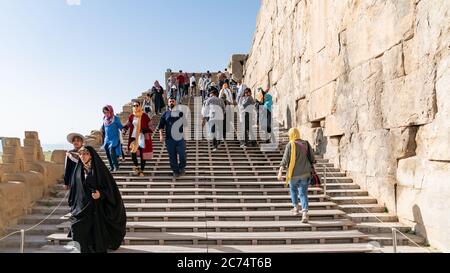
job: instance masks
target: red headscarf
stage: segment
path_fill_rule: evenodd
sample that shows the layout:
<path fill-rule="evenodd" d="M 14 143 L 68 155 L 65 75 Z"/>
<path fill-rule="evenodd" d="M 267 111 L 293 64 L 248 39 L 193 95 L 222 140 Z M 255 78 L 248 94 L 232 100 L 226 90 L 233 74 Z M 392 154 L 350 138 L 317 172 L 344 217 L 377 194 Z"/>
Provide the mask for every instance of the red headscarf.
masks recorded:
<path fill-rule="evenodd" d="M 111 125 L 114 121 L 114 111 L 112 106 L 111 105 L 108 105 L 104 107 L 107 108 L 109 110 L 109 114 L 105 115 L 103 121 L 104 121 L 104 125 L 107 126 Z"/>

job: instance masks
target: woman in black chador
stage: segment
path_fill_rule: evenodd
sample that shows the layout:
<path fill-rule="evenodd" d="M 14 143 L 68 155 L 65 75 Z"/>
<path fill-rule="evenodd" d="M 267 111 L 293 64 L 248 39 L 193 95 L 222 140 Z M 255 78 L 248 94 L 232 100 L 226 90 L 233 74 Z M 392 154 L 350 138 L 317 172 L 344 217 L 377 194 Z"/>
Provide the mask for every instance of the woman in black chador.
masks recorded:
<path fill-rule="evenodd" d="M 113 177 L 95 150 L 89 146 L 79 149 L 80 160 L 76 166 L 72 176 L 70 188 L 69 205 L 71 209 L 71 230 L 68 236 L 81 245 L 81 253 L 106 253 L 108 249 L 117 250 L 121 245 L 126 233 L 126 214 L 124 205 L 117 185 Z"/>

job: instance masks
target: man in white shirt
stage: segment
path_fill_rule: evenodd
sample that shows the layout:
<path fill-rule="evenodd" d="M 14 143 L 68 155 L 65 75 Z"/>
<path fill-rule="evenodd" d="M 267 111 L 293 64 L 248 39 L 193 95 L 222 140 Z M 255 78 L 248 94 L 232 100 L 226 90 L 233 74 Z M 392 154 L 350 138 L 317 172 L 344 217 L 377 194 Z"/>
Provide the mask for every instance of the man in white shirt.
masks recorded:
<path fill-rule="evenodd" d="M 196 77 L 195 73 L 193 73 L 190 79 L 190 96 L 192 97 L 196 95 L 197 85 L 196 81 Z"/>
<path fill-rule="evenodd" d="M 237 97 L 237 101 L 239 102 L 241 98 L 242 97 L 244 96 L 244 92 L 247 88 L 248 87 L 244 84 L 242 79 L 238 81 L 238 86 Z"/>
<path fill-rule="evenodd" d="M 209 134 L 213 136 L 213 151 L 217 151 L 217 149 L 220 144 L 220 140 L 223 139 L 222 125 L 224 121 L 224 117 L 225 105 L 222 99 L 218 98 L 218 91 L 215 87 L 211 87 L 211 96 L 206 100 L 205 104 L 202 109 L 203 123 L 203 127 L 207 121 L 208 123 L 208 130 Z"/>

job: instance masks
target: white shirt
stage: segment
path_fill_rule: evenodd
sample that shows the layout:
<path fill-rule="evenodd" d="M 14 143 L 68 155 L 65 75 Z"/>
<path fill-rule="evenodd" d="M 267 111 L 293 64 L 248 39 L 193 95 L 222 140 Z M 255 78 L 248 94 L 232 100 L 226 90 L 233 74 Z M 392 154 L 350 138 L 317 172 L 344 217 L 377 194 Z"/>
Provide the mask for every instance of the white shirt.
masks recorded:
<path fill-rule="evenodd" d="M 205 80 L 202 76 L 199 80 L 198 86 L 203 90 L 205 89 L 203 89 L 204 81 Z"/>
<path fill-rule="evenodd" d="M 133 127 L 132 138 L 136 138 L 136 133 L 138 122 L 138 118 L 136 117 L 134 117 L 133 122 Z M 144 134 L 141 133 L 140 135 L 139 144 L 140 147 L 143 148 L 145 147 L 145 138 Z"/>
<path fill-rule="evenodd" d="M 239 87 L 237 94 L 237 101 L 240 101 L 240 98 L 244 95 L 243 91 L 244 92 L 246 88 L 247 90 L 247 86 L 245 84 L 241 84 Z"/>
<path fill-rule="evenodd" d="M 138 118 L 136 117 L 134 117 L 133 122 L 133 128 L 134 126 L 132 134 L 132 138 L 136 138 L 136 133 L 138 122 Z"/>
<path fill-rule="evenodd" d="M 227 89 L 222 89 L 220 92 L 219 97 L 222 98 L 224 94 L 226 97 L 226 99 L 230 104 L 233 103 L 233 99 L 232 95 L 231 90 Z"/>
<path fill-rule="evenodd" d="M 196 79 L 193 75 L 190 79 L 191 86 L 195 81 L 196 83 Z"/>

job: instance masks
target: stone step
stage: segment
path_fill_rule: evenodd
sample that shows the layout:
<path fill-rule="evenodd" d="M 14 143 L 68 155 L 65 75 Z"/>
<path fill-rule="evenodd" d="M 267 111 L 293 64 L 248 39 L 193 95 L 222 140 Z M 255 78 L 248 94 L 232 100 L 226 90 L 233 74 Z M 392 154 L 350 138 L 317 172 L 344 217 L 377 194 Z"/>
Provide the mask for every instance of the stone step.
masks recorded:
<path fill-rule="evenodd" d="M 347 205 L 339 205 L 339 208 L 347 213 L 381 213 L 386 212 L 386 208 L 383 206 L 376 204 L 360 204 L 362 205 L 356 204 L 351 204 Z"/>
<path fill-rule="evenodd" d="M 387 233 L 392 232 L 392 228 L 395 228 L 401 232 L 405 233 L 409 233 L 411 231 L 411 227 L 405 225 L 398 222 L 389 222 L 385 223 L 375 222 L 364 222 L 356 224 L 355 228 L 364 233 L 368 234 Z"/>
<path fill-rule="evenodd" d="M 24 246 L 25 250 L 31 248 L 39 248 L 45 245 L 46 243 L 46 237 L 49 235 L 37 235 L 25 234 Z M 21 244 L 21 236 L 19 235 L 14 235 L 0 242 L 0 249 L 6 248 L 11 249 L 17 248 L 18 252 L 20 250 Z"/>
<path fill-rule="evenodd" d="M 134 204 L 126 203 L 125 206 L 128 211 L 176 211 L 255 211 L 257 210 L 270 212 L 271 211 L 283 211 L 292 209 L 292 203 L 211 203 L 197 204 L 193 203 L 187 204 L 188 203 L 173 204 L 154 204 L 144 203 Z M 327 209 L 336 208 L 335 204 L 331 202 L 310 202 L 309 204 L 310 210 Z"/>
<path fill-rule="evenodd" d="M 289 194 L 289 190 L 285 188 L 275 188 L 251 189 L 241 189 L 243 188 L 235 189 L 215 189 L 195 188 L 157 189 L 140 188 L 136 189 L 132 188 L 120 188 L 119 190 L 123 196 L 130 195 L 196 195 L 226 195 L 239 196 L 244 195 L 265 196 L 285 194 Z M 322 189 L 318 188 L 311 188 L 307 191 L 312 194 L 318 194 L 322 192 Z"/>
<path fill-rule="evenodd" d="M 220 183 L 229 183 L 234 185 L 238 185 L 241 183 L 259 183 L 264 184 L 267 182 L 275 183 L 279 185 L 284 185 L 284 182 L 277 181 L 277 179 L 273 177 L 267 177 L 260 178 L 253 176 L 240 177 L 237 179 L 233 176 L 222 177 L 214 176 L 206 176 L 184 177 L 180 177 L 176 179 L 169 175 L 167 176 L 162 176 L 154 177 L 146 176 L 148 177 L 128 176 L 114 176 L 116 182 L 147 182 L 164 183 L 182 185 L 188 183 L 195 183 L 193 184 L 201 183 L 204 185 L 212 185 Z M 352 183 L 352 179 L 343 177 L 341 178 L 335 178 L 342 183 Z"/>
<path fill-rule="evenodd" d="M 310 244 L 304 245 L 272 245 L 268 246 L 262 245 L 224 245 L 220 246 L 208 245 L 186 245 L 168 246 L 150 245 L 128 246 L 123 246 L 118 250 L 111 253 L 197 253 L 369 253 L 375 251 L 375 249 L 366 243 L 359 243 L 357 244 L 322 244 L 314 245 Z M 54 245 L 50 246 L 46 246 L 34 253 L 74 253 L 73 249 L 67 249 L 65 246 Z"/>
<path fill-rule="evenodd" d="M 275 162 L 275 161 L 261 160 L 253 160 L 249 159 L 241 160 L 232 160 L 230 163 L 230 160 L 224 160 L 220 161 L 214 160 L 215 165 L 211 165 L 212 160 L 203 159 L 199 158 L 199 160 L 193 160 L 188 162 L 188 168 L 197 166 L 200 167 L 208 167 L 223 166 L 227 166 L 231 164 L 236 167 L 240 166 L 244 167 L 251 166 L 256 166 L 265 167 L 272 166 L 269 164 Z M 146 166 L 151 167 L 163 165 L 162 167 L 169 167 L 169 161 L 156 158 L 147 162 Z M 315 164 L 315 168 L 322 168 L 325 166 L 328 168 L 334 168 L 334 165 L 331 163 L 319 163 Z M 127 157 L 126 161 L 121 163 L 122 166 L 132 166 L 133 162 Z M 280 161 L 276 161 L 276 167 L 279 166 Z M 108 163 L 107 158 L 103 162 Z"/>
<path fill-rule="evenodd" d="M 345 196 L 352 196 L 350 197 L 359 196 L 367 196 L 369 195 L 367 191 L 361 190 L 360 189 L 354 190 L 339 189 L 337 190 L 328 190 L 328 188 L 326 192 L 330 197 Z"/>
<path fill-rule="evenodd" d="M 337 183 L 339 182 L 334 183 L 330 183 L 330 181 L 327 181 L 326 187 L 327 185 L 327 191 L 330 190 L 337 190 L 341 189 L 350 190 L 356 190 L 360 189 L 360 186 L 356 184 L 352 183 Z"/>
<path fill-rule="evenodd" d="M 406 237 L 399 234 L 397 234 L 397 244 L 403 246 L 416 246 L 415 244 L 410 241 L 411 240 L 416 243 L 416 244 L 421 245 L 425 244 L 425 239 L 416 235 L 410 234 L 406 234 L 405 233 Z M 375 241 L 379 243 L 383 246 L 392 246 L 393 244 L 393 237 L 392 233 L 377 233 L 375 234 L 368 234 L 370 242 L 371 241 Z"/>
<path fill-rule="evenodd" d="M 355 204 L 377 204 L 378 202 L 376 199 L 368 196 L 333 196 L 329 199 L 333 202 L 337 203 L 338 205 Z"/>
<path fill-rule="evenodd" d="M 356 223 L 369 222 L 398 222 L 398 218 L 395 214 L 385 213 L 349 213 L 346 215 L 350 218 L 349 219 Z"/>
<path fill-rule="evenodd" d="M 272 173 L 279 170 L 279 166 L 251 166 L 251 164 L 243 165 L 232 165 L 234 166 L 229 165 L 223 166 L 208 166 L 200 165 L 194 166 L 190 165 L 185 168 L 188 173 L 203 172 L 214 172 L 220 173 L 233 171 L 237 173 L 257 172 L 260 173 Z M 331 170 L 327 170 L 327 177 L 333 178 L 336 177 L 344 177 L 347 175 L 338 169 L 333 169 Z M 146 170 L 161 171 L 171 171 L 168 161 L 165 166 L 152 166 L 146 165 Z M 120 171 L 133 171 L 134 166 L 131 162 L 128 164 L 120 163 Z M 324 175 L 324 168 L 316 168 L 317 173 L 322 176 Z M 107 165 L 110 163 L 106 162 L 104 163 Z M 329 182 L 333 182 L 331 178 Z"/>
<path fill-rule="evenodd" d="M 236 232 L 226 233 L 228 232 L 206 233 L 202 232 L 192 233 L 128 233 L 124 239 L 125 245 L 146 245 L 150 244 L 163 245 L 171 245 L 188 244 L 197 245 L 201 244 L 214 245 L 261 245 L 294 244 L 320 244 L 333 243 L 337 244 L 342 243 L 354 243 L 365 242 L 368 240 L 368 236 L 358 231 L 351 230 L 347 231 L 311 232 L 250 232 L 244 233 Z M 66 234 L 57 233 L 46 237 L 50 242 L 56 245 L 62 244 L 66 244 L 71 241 Z"/>
<path fill-rule="evenodd" d="M 179 188 L 186 188 L 227 189 L 253 189 L 257 190 L 262 189 L 286 188 L 284 183 L 280 182 L 254 182 L 227 182 L 226 181 L 222 182 L 217 181 L 205 183 L 192 181 L 193 182 L 187 182 L 183 181 L 174 183 L 172 182 L 149 182 L 145 181 L 129 182 L 119 182 L 122 180 L 116 180 L 118 187 L 123 188 L 160 188 L 158 189 L 170 188 L 174 189 Z"/>
<path fill-rule="evenodd" d="M 127 222 L 127 232 L 273 232 L 296 231 L 332 231 L 347 230 L 351 229 L 354 225 L 351 221 L 344 219 L 334 220 L 311 221 L 305 225 L 299 221 L 284 221 L 280 222 L 268 221 L 217 221 L 195 222 Z M 70 226 L 70 222 L 66 222 L 57 226 L 58 232 L 68 233 Z"/>
<path fill-rule="evenodd" d="M 272 211 L 268 213 L 267 211 L 239 211 L 235 212 L 231 211 L 189 211 L 187 212 L 127 212 L 127 217 L 128 221 L 140 222 L 145 221 L 285 221 L 300 220 L 302 216 L 295 216 L 289 211 Z M 338 219 L 345 214 L 342 210 L 312 210 L 308 213 L 311 220 L 333 219 Z"/>
<path fill-rule="evenodd" d="M 144 211 L 150 212 L 177 211 L 254 211 L 258 210 L 263 211 L 273 211 L 288 210 L 292 209 L 292 203 L 243 203 L 245 204 L 237 203 L 236 204 L 230 203 L 212 203 L 196 204 L 192 203 L 168 204 L 153 204 L 145 203 L 135 204 L 125 203 L 126 210 L 131 212 Z M 335 208 L 337 204 L 330 202 L 310 202 L 309 206 L 311 210 L 318 209 L 326 209 Z M 40 206 L 36 206 L 32 209 L 34 213 L 45 214 L 52 212 L 55 208 Z M 70 208 L 67 206 L 62 206 L 55 211 L 59 214 L 66 214 L 70 212 Z"/>
<path fill-rule="evenodd" d="M 52 233 L 54 233 L 58 231 L 57 227 L 53 224 L 43 224 L 36 227 L 31 230 L 25 232 L 25 236 L 32 235 L 48 235 Z M 26 230 L 33 226 L 34 225 L 16 225 L 18 226 L 11 227 L 6 230 L 6 234 L 9 234 L 23 229 Z"/>
<path fill-rule="evenodd" d="M 18 222 L 19 225 L 24 225 L 37 224 L 48 216 L 47 214 L 34 214 L 23 217 Z M 53 215 L 47 219 L 43 224 L 51 225 L 52 224 L 59 224 L 62 222 L 66 221 L 67 219 L 66 215 Z"/>
<path fill-rule="evenodd" d="M 289 202 L 291 198 L 287 195 L 256 196 L 252 195 L 239 196 L 227 195 L 216 196 L 212 195 L 201 195 L 177 196 L 173 195 L 159 196 L 144 195 L 140 196 L 126 196 L 128 195 L 123 196 L 124 203 L 209 203 L 251 203 L 270 203 Z M 308 197 L 311 202 L 322 202 L 327 200 L 328 196 L 321 194 L 317 195 L 309 195 Z"/>

